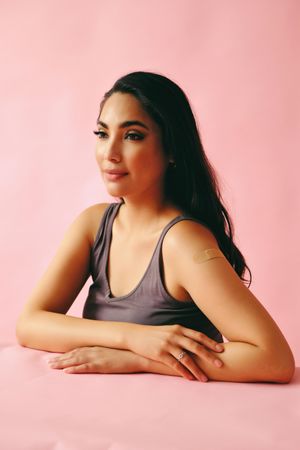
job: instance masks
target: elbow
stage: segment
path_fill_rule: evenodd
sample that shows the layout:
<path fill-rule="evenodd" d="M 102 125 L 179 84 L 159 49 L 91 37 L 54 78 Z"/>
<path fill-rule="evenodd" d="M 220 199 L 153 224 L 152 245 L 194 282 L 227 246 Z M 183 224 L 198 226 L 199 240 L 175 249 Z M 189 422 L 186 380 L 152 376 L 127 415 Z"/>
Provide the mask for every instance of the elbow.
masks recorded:
<path fill-rule="evenodd" d="M 293 379 L 295 372 L 295 368 L 296 370 L 295 364 L 290 364 L 283 370 L 281 370 L 276 381 L 278 383 L 286 384 L 290 383 Z"/>
<path fill-rule="evenodd" d="M 273 374 L 271 381 L 276 383 L 287 384 L 291 382 L 294 376 L 296 367 L 294 357 L 292 352 L 289 348 L 283 355 L 279 355 L 271 365 L 271 370 Z"/>
<path fill-rule="evenodd" d="M 295 371 L 295 367 L 293 368 L 291 368 L 287 369 L 283 374 L 283 372 L 278 375 L 273 381 L 277 383 L 283 384 L 287 384 L 291 382 L 294 376 Z"/>
<path fill-rule="evenodd" d="M 17 321 L 15 331 L 16 338 L 19 345 L 26 347 L 27 347 L 26 330 L 26 323 L 27 319 L 23 318 L 25 317 L 20 316 Z"/>
<path fill-rule="evenodd" d="M 24 346 L 24 337 L 23 328 L 20 322 L 20 320 L 19 319 L 16 325 L 15 332 L 15 333 L 18 345 Z"/>

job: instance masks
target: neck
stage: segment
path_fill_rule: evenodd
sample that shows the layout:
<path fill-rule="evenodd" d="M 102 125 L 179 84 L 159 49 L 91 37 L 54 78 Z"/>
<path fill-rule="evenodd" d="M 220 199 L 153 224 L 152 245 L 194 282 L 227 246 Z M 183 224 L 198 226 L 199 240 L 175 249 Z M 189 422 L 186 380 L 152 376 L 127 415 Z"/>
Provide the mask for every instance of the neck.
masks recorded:
<path fill-rule="evenodd" d="M 154 233 L 160 230 L 161 224 L 168 213 L 169 213 L 173 210 L 176 211 L 176 208 L 169 202 L 162 198 L 154 198 L 152 197 L 148 199 L 144 197 L 142 201 L 131 197 L 124 197 L 124 203 L 117 214 L 118 218 L 117 220 L 120 227 L 126 232 L 133 234 L 142 234 L 152 232 Z"/>

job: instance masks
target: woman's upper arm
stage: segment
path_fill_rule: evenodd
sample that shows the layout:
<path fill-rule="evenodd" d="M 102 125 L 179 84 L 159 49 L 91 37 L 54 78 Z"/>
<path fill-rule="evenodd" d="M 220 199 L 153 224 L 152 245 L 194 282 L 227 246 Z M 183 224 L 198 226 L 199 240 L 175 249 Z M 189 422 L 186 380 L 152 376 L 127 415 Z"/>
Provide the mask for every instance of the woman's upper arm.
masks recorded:
<path fill-rule="evenodd" d="M 245 342 L 258 346 L 267 350 L 290 351 L 289 347 L 279 328 L 266 310 L 250 290 L 246 287 L 225 257 L 220 257 L 207 260 L 203 262 L 201 256 L 206 249 L 215 248 L 224 256 L 220 250 L 217 241 L 211 232 L 200 224 L 193 222 L 179 222 L 176 232 L 169 241 L 168 251 L 174 262 L 174 269 L 179 283 L 190 295 L 196 304 L 226 338 L 230 341 Z M 176 257 L 180 253 L 180 258 Z"/>
<path fill-rule="evenodd" d="M 95 211 L 99 215 L 99 211 L 106 209 L 101 204 L 89 207 L 80 213 L 70 225 L 67 229 L 59 246 L 53 258 L 48 267 L 32 291 L 24 307 L 20 317 L 38 310 L 42 310 L 66 314 L 90 275 L 90 253 L 93 243 L 92 224 L 95 219 Z"/>

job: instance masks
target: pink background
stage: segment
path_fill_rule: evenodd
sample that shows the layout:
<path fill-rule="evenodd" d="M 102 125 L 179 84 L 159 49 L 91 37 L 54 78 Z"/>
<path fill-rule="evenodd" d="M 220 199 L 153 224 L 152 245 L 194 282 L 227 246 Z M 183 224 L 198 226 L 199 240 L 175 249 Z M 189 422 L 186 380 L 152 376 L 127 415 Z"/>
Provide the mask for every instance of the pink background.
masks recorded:
<path fill-rule="evenodd" d="M 1 265 L 0 330 L 5 342 L 15 342 L 15 321 L 31 290 L 48 265 L 57 248 L 65 230 L 78 213 L 88 206 L 102 201 L 114 201 L 105 192 L 94 156 L 95 138 L 93 134 L 100 98 L 118 77 L 132 70 L 157 71 L 168 76 L 180 85 L 188 95 L 198 120 L 207 155 L 219 174 L 223 196 L 234 223 L 236 241 L 252 271 L 253 279 L 251 290 L 271 313 L 293 349 L 298 366 L 300 359 L 299 321 L 300 313 L 298 288 L 300 247 L 299 240 L 299 145 L 300 137 L 299 84 L 300 4 L 298 0 L 206 1 L 154 0 L 150 2 L 134 0 L 91 1 L 27 1 L 2 1 L 0 5 L 0 48 L 2 64 L 0 73 L 1 175 L 2 206 L 1 223 Z M 91 278 L 68 313 L 80 316 Z"/>

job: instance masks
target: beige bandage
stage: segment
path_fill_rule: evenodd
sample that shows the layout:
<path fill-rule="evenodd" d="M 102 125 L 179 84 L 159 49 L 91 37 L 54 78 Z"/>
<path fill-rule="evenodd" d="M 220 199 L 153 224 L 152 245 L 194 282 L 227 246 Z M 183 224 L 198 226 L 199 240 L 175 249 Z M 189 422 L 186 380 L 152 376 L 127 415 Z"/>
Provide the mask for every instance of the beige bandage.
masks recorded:
<path fill-rule="evenodd" d="M 219 248 L 212 248 L 210 249 L 206 249 L 198 252 L 193 255 L 193 258 L 194 262 L 199 263 L 201 263 L 211 259 L 216 258 L 225 257 Z"/>

